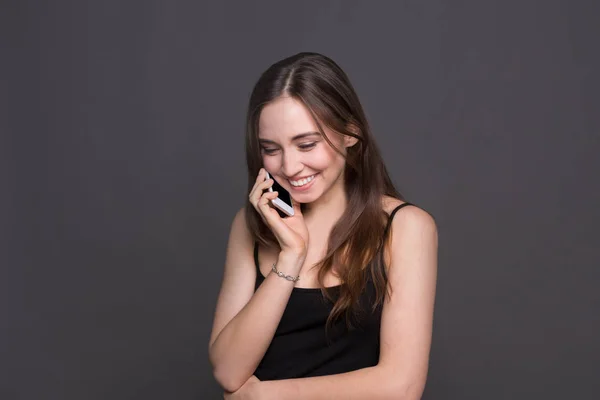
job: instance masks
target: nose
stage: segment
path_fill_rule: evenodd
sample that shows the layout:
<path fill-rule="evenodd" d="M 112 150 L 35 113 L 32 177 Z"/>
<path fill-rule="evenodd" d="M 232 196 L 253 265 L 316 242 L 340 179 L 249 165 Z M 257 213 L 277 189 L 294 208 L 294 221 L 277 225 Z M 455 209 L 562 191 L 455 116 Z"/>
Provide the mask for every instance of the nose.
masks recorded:
<path fill-rule="evenodd" d="M 282 170 L 283 174 L 287 177 L 293 177 L 299 174 L 303 167 L 300 159 L 300 155 L 292 151 L 289 151 L 282 155 Z"/>

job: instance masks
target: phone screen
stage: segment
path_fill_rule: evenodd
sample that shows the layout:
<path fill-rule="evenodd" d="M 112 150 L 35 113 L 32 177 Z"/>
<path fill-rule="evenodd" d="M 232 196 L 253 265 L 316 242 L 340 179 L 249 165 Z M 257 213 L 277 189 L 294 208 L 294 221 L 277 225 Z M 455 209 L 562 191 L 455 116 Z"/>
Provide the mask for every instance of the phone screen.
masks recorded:
<path fill-rule="evenodd" d="M 292 207 L 291 197 L 288 191 L 281 186 L 278 182 L 273 179 L 274 181 L 272 188 L 273 190 L 278 192 L 278 198 L 287 204 L 291 207 Z"/>

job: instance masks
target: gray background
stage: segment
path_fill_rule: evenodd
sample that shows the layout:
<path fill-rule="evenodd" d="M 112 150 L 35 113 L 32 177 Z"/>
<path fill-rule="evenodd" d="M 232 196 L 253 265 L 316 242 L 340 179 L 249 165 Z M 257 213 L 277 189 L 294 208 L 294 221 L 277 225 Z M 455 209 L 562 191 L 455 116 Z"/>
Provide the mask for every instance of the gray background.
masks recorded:
<path fill-rule="evenodd" d="M 424 399 L 590 399 L 599 397 L 600 332 L 599 255 L 599 111 L 598 1 L 393 1 L 255 2 L 185 1 L 106 2 L 82 0 L 69 2 L 3 1 L 0 19 L 3 48 L 0 130 L 2 308 L 0 391 L 1 399 L 212 399 L 221 396 L 207 361 L 207 344 L 231 219 L 246 197 L 243 127 L 247 97 L 259 74 L 274 61 L 300 51 L 319 51 L 335 59 L 349 74 L 361 98 L 394 181 L 406 196 L 435 215 L 440 231 L 439 275 L 431 366 Z"/>

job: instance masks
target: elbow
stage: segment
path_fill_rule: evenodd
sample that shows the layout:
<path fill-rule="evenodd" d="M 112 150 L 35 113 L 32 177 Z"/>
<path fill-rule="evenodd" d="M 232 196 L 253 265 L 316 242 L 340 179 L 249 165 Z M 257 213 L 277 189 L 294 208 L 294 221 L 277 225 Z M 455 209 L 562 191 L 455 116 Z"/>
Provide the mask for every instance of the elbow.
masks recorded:
<path fill-rule="evenodd" d="M 421 399 L 423 394 L 424 386 L 419 383 L 421 382 L 414 382 L 416 383 L 393 384 L 388 393 L 387 399 L 417 400 Z"/>
<path fill-rule="evenodd" d="M 422 397 L 424 389 L 424 383 L 419 380 L 408 382 L 400 382 L 391 384 L 387 393 L 386 399 L 418 400 L 420 400 Z"/>
<path fill-rule="evenodd" d="M 213 369 L 213 375 L 216 381 L 220 386 L 224 390 L 231 393 L 236 391 L 242 386 L 237 384 L 239 383 L 234 380 L 236 379 L 232 379 L 231 374 L 224 373 L 218 369 Z"/>
<path fill-rule="evenodd" d="M 212 366 L 213 377 L 223 390 L 232 393 L 238 390 L 251 376 L 244 377 L 243 374 L 238 371 L 224 360 L 218 360 L 214 352 L 212 344 L 209 348 L 209 360 Z"/>
<path fill-rule="evenodd" d="M 416 377 L 405 379 L 399 378 L 398 373 L 386 373 L 382 381 L 389 383 L 383 387 L 385 393 L 382 397 L 385 399 L 404 400 L 421 400 L 424 390 L 426 381 L 426 377 Z"/>
<path fill-rule="evenodd" d="M 238 376 L 229 369 L 225 368 L 213 367 L 213 375 L 216 381 L 221 387 L 224 390 L 231 393 L 235 392 L 243 386 L 243 385 L 250 377 L 245 378 Z"/>

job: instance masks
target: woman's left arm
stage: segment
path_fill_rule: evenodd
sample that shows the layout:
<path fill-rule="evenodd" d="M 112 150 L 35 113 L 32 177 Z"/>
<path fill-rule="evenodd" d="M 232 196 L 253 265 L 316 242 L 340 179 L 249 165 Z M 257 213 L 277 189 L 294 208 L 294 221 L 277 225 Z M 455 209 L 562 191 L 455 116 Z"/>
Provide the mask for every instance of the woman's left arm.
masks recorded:
<path fill-rule="evenodd" d="M 397 213 L 392 223 L 388 283 L 391 287 L 391 294 L 386 298 L 382 312 L 379 363 L 375 366 L 340 374 L 306 378 L 258 382 L 256 388 L 259 395 L 254 398 L 261 400 L 276 399 L 336 400 L 369 399 L 420 399 L 424 390 L 428 369 L 432 330 L 437 272 L 437 252 L 438 242 L 437 229 L 433 219 L 426 211 L 409 206 Z"/>

